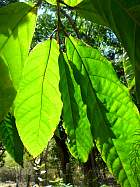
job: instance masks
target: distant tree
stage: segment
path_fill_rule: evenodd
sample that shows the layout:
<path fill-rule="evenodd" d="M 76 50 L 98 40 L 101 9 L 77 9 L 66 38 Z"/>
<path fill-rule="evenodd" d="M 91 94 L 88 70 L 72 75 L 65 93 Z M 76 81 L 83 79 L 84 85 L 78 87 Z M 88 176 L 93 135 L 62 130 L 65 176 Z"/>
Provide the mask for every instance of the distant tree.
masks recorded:
<path fill-rule="evenodd" d="M 11 3 L 19 2 L 19 0 L 1 0 L 0 3 L 0 7 L 5 6 Z"/>
<path fill-rule="evenodd" d="M 0 167 L 3 167 L 5 162 L 4 157 L 5 159 L 5 149 L 1 141 L 0 142 Z"/>

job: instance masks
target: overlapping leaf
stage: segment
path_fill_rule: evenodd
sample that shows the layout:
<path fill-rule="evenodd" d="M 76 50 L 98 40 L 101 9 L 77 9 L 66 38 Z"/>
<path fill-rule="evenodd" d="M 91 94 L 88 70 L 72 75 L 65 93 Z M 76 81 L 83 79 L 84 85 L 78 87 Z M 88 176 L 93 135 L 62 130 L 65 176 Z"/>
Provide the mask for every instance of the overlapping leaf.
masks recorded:
<path fill-rule="evenodd" d="M 135 151 L 134 146 L 137 142 L 140 142 L 140 136 L 136 135 L 137 130 L 140 129 L 140 123 L 139 114 L 136 107 L 132 102 L 126 87 L 120 83 L 112 66 L 110 62 L 100 55 L 100 54 L 97 50 L 90 47 L 86 46 L 81 42 L 74 39 L 71 37 L 67 39 L 66 44 L 68 59 L 71 61 L 75 78 L 79 84 L 81 88 L 81 93 L 83 93 L 83 99 L 87 105 L 88 117 L 91 123 L 95 135 L 94 137 L 96 141 L 98 147 L 103 157 L 109 168 L 122 186 L 129 187 L 130 186 L 136 187 L 139 185 L 139 181 L 134 172 L 134 168 L 136 168 L 140 161 L 135 164 L 133 169 L 131 166 L 132 153 Z M 110 137 L 108 133 L 104 134 L 104 130 L 99 122 L 101 121 L 100 117 L 105 120 L 107 129 L 111 129 L 114 137 Z M 140 155 L 139 149 L 137 154 Z M 106 136 L 102 139 L 101 136 Z M 90 120 L 95 118 L 97 120 Z M 92 91 L 94 93 L 91 95 Z"/>
<path fill-rule="evenodd" d="M 23 165 L 23 154 L 24 148 L 23 143 L 22 143 L 17 131 L 14 117 L 9 113 L 5 118 L 0 124 L 0 136 L 2 140 L 3 144 L 6 148 L 6 150 L 14 159 L 18 164 Z"/>
<path fill-rule="evenodd" d="M 19 90 L 17 94 L 15 105 L 15 112 L 16 122 L 17 128 L 23 143 L 31 155 L 35 157 L 40 154 L 47 145 L 48 142 L 52 136 L 59 121 L 60 116 L 62 107 L 61 98 L 59 90 L 59 73 L 58 60 L 59 52 L 58 47 L 55 40 L 49 40 L 37 45 L 30 54 L 23 71 L 23 75 Z"/>
<path fill-rule="evenodd" d="M 63 104 L 63 109 L 64 127 L 68 136 L 68 140 L 67 144 L 70 151 L 73 156 L 83 162 L 86 162 L 88 158 L 89 153 L 91 150 L 93 146 L 93 142 L 91 133 L 89 119 L 88 121 L 86 110 L 86 106 L 83 102 L 81 96 L 80 90 L 80 86 L 78 85 L 74 79 L 71 68 L 69 66 L 65 60 L 63 56 L 63 54 L 61 54 L 59 58 L 60 79 L 60 90 L 62 98 Z"/>
<path fill-rule="evenodd" d="M 11 106 L 16 95 L 16 92 L 14 88 L 11 80 L 9 74 L 7 66 L 6 66 L 0 56 L 0 122 L 2 121 L 4 117 L 8 112 L 10 108 L 10 106 Z"/>
<path fill-rule="evenodd" d="M 92 21 L 95 21 L 100 24 L 110 27 L 113 31 L 118 37 L 124 46 L 126 50 L 127 51 L 131 61 L 135 67 L 136 84 L 137 90 L 137 94 L 139 102 L 140 102 L 140 81 L 139 83 L 140 77 L 140 25 L 140 1 L 138 0 L 133 1 L 125 0 L 105 0 L 107 1 L 101 0 L 85 0 L 76 7 L 76 9 L 79 13 L 79 14 L 88 19 Z"/>
<path fill-rule="evenodd" d="M 28 55 L 31 42 L 32 39 L 35 26 L 36 18 L 36 8 L 30 6 L 24 3 L 14 3 L 7 6 L 0 8 L 0 56 L 4 63 L 7 64 L 10 71 L 10 74 L 15 88 L 17 89 L 21 76 L 22 69 L 25 61 Z"/>
<path fill-rule="evenodd" d="M 35 24 L 35 13 L 32 12 L 33 8 L 28 5 L 21 3 L 17 3 L 1 8 L 0 9 L 0 121 L 1 121 L 8 111 L 13 102 L 14 98 L 16 94 L 13 84 L 13 82 L 16 89 L 20 78 L 21 73 L 21 69 L 23 65 L 23 63 L 28 54 L 29 48 L 31 41 Z M 9 75 L 8 69 L 9 67 L 10 73 Z M 11 80 L 12 77 L 12 82 Z"/>

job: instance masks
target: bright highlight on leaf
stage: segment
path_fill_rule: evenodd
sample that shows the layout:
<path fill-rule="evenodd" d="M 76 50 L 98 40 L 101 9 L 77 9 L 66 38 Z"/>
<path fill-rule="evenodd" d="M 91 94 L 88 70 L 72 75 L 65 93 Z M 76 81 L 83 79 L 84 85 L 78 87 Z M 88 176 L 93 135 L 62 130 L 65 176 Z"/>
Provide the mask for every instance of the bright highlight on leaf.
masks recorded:
<path fill-rule="evenodd" d="M 64 0 L 64 2 L 68 5 L 73 7 L 77 5 L 83 1 L 84 0 Z"/>
<path fill-rule="evenodd" d="M 99 149 L 102 155 L 110 170 L 111 170 L 122 186 L 132 187 L 131 186 L 138 187 L 139 181 L 134 173 L 136 168 L 139 163 L 136 163 L 132 169 L 131 165 L 132 157 L 132 153 L 136 151 L 134 147 L 140 140 L 140 136 L 136 134 L 140 127 L 140 123 L 139 114 L 136 107 L 132 102 L 126 87 L 120 83 L 112 66 L 110 62 L 100 55 L 100 54 L 97 50 L 87 46 L 81 42 L 71 37 L 66 40 L 67 55 L 69 60 L 72 64 L 75 79 L 79 84 L 84 95 L 83 100 L 87 104 L 87 108 L 93 106 L 93 114 L 96 121 L 92 121 L 90 120 L 92 116 L 88 115 L 90 121 L 92 126 L 93 130 L 96 130 L 94 138 Z M 106 128 L 112 130 L 114 137 L 112 137 L 108 134 L 104 135 L 104 130 L 98 124 L 100 120 L 99 115 L 100 110 L 102 113 L 102 117 L 106 123 Z M 95 97 L 89 98 L 91 92 L 93 89 L 95 93 Z M 105 136 L 105 139 L 101 138 L 101 136 Z M 140 150 L 138 150 L 138 155 L 140 155 Z M 88 103 L 89 99 L 92 102 Z M 97 111 L 97 104 L 99 109 Z M 89 90 L 89 84 L 91 89 Z"/>
<path fill-rule="evenodd" d="M 21 81 L 15 104 L 15 112 L 16 122 L 17 128 L 22 140 L 24 145 L 30 153 L 32 155 L 35 157 L 39 155 L 47 145 L 48 142 L 53 135 L 55 129 L 59 122 L 60 117 L 62 108 L 62 104 L 59 89 L 59 73 L 58 60 L 59 52 L 57 44 L 55 40 L 49 40 L 37 45 L 30 54 L 23 71 L 22 81 Z"/>
<path fill-rule="evenodd" d="M 74 79 L 71 68 L 65 60 L 63 56 L 63 54 L 60 54 L 59 60 L 60 78 L 60 90 L 62 97 L 63 105 L 63 109 L 64 127 L 68 136 L 68 140 L 67 144 L 70 152 L 74 157 L 82 161 L 82 162 L 86 162 L 88 158 L 88 156 L 93 146 L 93 142 L 91 133 L 89 119 L 88 121 L 86 110 L 86 106 L 82 100 L 80 91 L 80 87 L 76 82 Z"/>
<path fill-rule="evenodd" d="M 30 6 L 24 3 L 14 3 L 2 8 L 0 8 L 0 56 L 4 63 L 8 65 L 8 66 L 13 83 L 15 88 L 17 89 L 18 87 L 21 76 L 23 66 L 25 61 L 28 56 L 29 50 L 35 27 L 36 19 L 36 8 Z"/>
<path fill-rule="evenodd" d="M 72 7 L 76 6 L 77 5 L 83 1 L 84 0 L 63 0 L 65 1 L 61 1 L 68 5 Z M 57 5 L 57 0 L 46 0 L 47 2 L 53 5 Z M 60 4 L 63 5 L 63 4 L 64 3 Z M 60 3 L 61 3 L 61 2 L 60 1 Z"/>

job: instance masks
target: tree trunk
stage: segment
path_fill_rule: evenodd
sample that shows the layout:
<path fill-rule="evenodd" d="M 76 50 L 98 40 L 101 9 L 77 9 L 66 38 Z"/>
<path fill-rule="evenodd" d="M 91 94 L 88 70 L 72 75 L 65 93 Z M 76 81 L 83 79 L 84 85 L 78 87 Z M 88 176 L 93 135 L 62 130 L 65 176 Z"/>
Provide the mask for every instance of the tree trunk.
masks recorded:
<path fill-rule="evenodd" d="M 61 165 L 63 176 L 64 183 L 69 184 L 67 183 L 71 183 L 72 184 L 73 182 L 71 173 L 70 164 L 70 160 L 69 162 L 70 157 L 69 156 L 69 152 L 65 143 L 65 139 L 62 139 L 55 135 L 54 136 L 59 152 Z"/>
<path fill-rule="evenodd" d="M 94 187 L 99 187 L 98 180 L 97 164 L 96 161 L 96 148 L 93 148 L 92 152 L 90 154 L 87 162 L 83 165 L 84 175 L 84 182 L 85 186 Z"/>
<path fill-rule="evenodd" d="M 48 184 L 48 180 L 47 179 L 48 175 L 47 177 L 48 172 L 47 169 L 48 171 L 47 166 L 47 160 L 48 148 L 47 148 L 45 152 L 44 160 L 45 166 L 45 173 L 44 178 L 45 176 L 44 185 L 45 186 L 49 185 Z"/>
<path fill-rule="evenodd" d="M 27 177 L 27 187 L 30 187 L 30 182 L 31 176 L 29 174 Z"/>

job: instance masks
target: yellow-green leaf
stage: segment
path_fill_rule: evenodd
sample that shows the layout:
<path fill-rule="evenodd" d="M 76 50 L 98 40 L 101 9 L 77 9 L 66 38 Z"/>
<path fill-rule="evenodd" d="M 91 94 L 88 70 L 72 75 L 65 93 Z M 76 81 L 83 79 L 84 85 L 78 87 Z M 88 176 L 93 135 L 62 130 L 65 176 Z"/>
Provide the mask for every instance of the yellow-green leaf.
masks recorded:
<path fill-rule="evenodd" d="M 5 64 L 8 66 L 13 83 L 15 88 L 17 89 L 21 78 L 22 69 L 25 61 L 28 56 L 29 50 L 35 27 L 36 19 L 36 8 L 28 5 L 24 3 L 14 3 L 7 6 L 0 8 L 0 56 Z"/>
<path fill-rule="evenodd" d="M 64 0 L 63 2 L 68 5 L 72 7 L 76 6 L 77 5 L 83 1 L 84 0 Z M 46 0 L 47 2 L 53 5 L 56 5 L 57 4 L 57 0 Z M 62 4 L 63 6 L 63 3 Z"/>
<path fill-rule="evenodd" d="M 24 68 L 23 73 L 22 79 L 17 95 L 15 103 L 15 111 L 16 123 L 19 134 L 24 145 L 27 149 L 31 155 L 35 157 L 39 155 L 47 145 L 48 142 L 52 136 L 59 122 L 60 117 L 62 108 L 61 96 L 59 90 L 59 71 L 58 62 L 59 50 L 57 44 L 55 40 L 49 40 L 37 45 L 31 52 Z"/>

